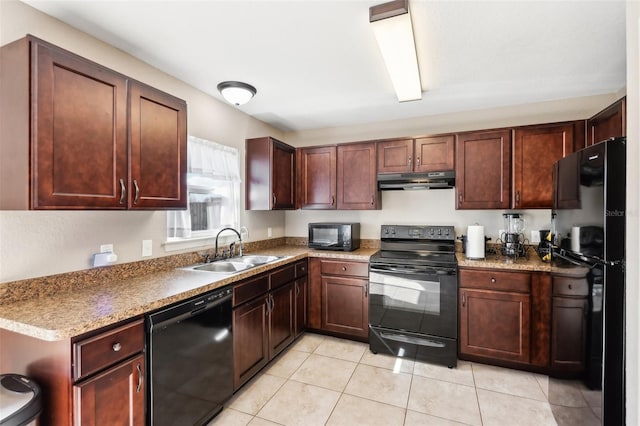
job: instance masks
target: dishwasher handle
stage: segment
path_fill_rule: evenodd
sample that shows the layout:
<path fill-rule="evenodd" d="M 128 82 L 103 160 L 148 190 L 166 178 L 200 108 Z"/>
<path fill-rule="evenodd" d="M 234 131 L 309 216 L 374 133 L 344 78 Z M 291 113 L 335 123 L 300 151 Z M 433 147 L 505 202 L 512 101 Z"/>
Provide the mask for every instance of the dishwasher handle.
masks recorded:
<path fill-rule="evenodd" d="M 156 330 L 160 330 L 169 326 L 187 319 L 214 308 L 225 303 L 231 303 L 232 297 L 231 290 L 227 290 L 207 295 L 191 301 L 185 302 L 181 304 L 155 313 L 148 316 L 149 324 L 149 330 L 152 334 Z"/>

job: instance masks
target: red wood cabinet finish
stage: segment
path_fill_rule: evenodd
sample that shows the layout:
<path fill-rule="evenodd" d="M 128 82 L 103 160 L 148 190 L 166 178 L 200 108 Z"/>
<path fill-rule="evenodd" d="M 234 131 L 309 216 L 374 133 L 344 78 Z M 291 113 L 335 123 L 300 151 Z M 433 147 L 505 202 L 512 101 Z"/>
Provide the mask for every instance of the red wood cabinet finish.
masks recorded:
<path fill-rule="evenodd" d="M 459 134 L 456 139 L 456 173 L 457 209 L 505 209 L 510 207 L 511 149 L 511 133 L 508 129 L 490 132 L 479 132 Z"/>
<path fill-rule="evenodd" d="M 623 97 L 594 116 L 587 121 L 587 146 L 594 144 L 613 137 L 617 137 L 626 136 L 626 97 Z"/>
<path fill-rule="evenodd" d="M 337 146 L 337 208 L 341 210 L 363 210 L 380 208 L 379 199 L 380 195 L 377 189 L 376 172 L 376 143 L 357 143 Z"/>
<path fill-rule="evenodd" d="M 321 146 L 323 147 L 302 148 L 298 150 L 298 178 L 299 200 L 299 207 L 303 209 L 336 209 L 337 205 L 336 200 L 337 174 L 337 151 L 335 146 Z"/>
<path fill-rule="evenodd" d="M 402 139 L 377 142 L 378 156 L 378 173 L 400 173 L 437 171 L 450 170 L 454 169 L 455 162 L 454 151 L 454 135 L 445 135 L 441 136 L 436 136 L 422 137 L 414 139 Z"/>
<path fill-rule="evenodd" d="M 186 106 L 185 102 L 142 84 L 105 67 L 31 36 L 27 36 L 0 49 L 2 55 L 0 81 L 3 95 L 0 101 L 3 123 L 0 138 L 0 161 L 1 209 L 69 209 L 186 208 Z"/>
<path fill-rule="evenodd" d="M 233 330 L 234 360 L 234 388 L 236 390 L 265 365 L 266 365 L 269 359 L 269 355 L 267 297 L 265 296 L 233 309 L 233 320 L 232 324 Z"/>
<path fill-rule="evenodd" d="M 177 208 L 185 208 L 187 201 L 186 176 L 187 170 L 187 143 L 186 102 L 153 88 L 137 82 L 130 82 L 129 89 L 130 121 L 130 160 L 129 207 L 138 209 Z"/>
<path fill-rule="evenodd" d="M 74 425 L 90 426 L 106 424 L 113 425 L 145 425 L 145 358 L 143 354 L 138 356 L 80 383 L 74 385 Z"/>
<path fill-rule="evenodd" d="M 275 210 L 294 209 L 296 205 L 295 148 L 288 145 L 271 137 L 246 139 L 246 170 L 245 201 L 247 210 Z"/>
<path fill-rule="evenodd" d="M 564 123 L 516 128 L 514 132 L 513 151 L 513 174 L 512 207 L 517 209 L 524 208 L 551 208 L 553 203 L 552 168 L 556 162 L 574 151 L 574 141 L 578 134 L 584 134 L 584 121 L 573 123 Z"/>
<path fill-rule="evenodd" d="M 295 339 L 294 322 L 295 304 L 294 287 L 294 283 L 291 282 L 275 290 L 270 293 L 269 322 L 269 359 L 273 358 L 289 345 Z"/>

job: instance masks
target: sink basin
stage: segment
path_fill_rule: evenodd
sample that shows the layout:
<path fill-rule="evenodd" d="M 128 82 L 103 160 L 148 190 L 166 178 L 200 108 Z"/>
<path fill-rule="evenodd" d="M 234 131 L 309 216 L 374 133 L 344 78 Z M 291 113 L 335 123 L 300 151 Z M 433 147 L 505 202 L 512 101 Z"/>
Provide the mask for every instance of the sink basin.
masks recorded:
<path fill-rule="evenodd" d="M 219 260 L 208 263 L 203 263 L 181 268 L 179 269 L 213 272 L 229 275 L 276 261 L 283 258 L 282 256 L 256 255 L 247 255 L 232 258 L 225 260 Z"/>
<path fill-rule="evenodd" d="M 240 262 L 247 263 L 255 265 L 261 265 L 272 262 L 283 258 L 280 256 L 256 255 L 246 255 L 238 257 L 232 259 L 235 261 L 236 260 Z"/>

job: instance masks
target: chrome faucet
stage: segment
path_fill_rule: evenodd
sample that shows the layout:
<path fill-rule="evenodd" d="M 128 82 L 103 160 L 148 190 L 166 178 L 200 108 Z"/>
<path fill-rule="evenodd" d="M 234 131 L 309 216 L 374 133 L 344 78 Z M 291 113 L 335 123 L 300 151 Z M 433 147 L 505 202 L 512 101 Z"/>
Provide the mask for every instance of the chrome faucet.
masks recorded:
<path fill-rule="evenodd" d="M 243 254 L 242 239 L 240 233 L 232 227 L 227 227 L 220 230 L 217 234 L 215 238 L 214 258 L 219 258 L 218 251 L 218 241 L 219 235 L 223 232 L 228 230 L 234 232 L 238 236 L 239 250 L 239 255 L 242 256 Z M 229 247 L 229 257 L 233 256 L 233 249 L 236 242 L 232 242 Z"/>

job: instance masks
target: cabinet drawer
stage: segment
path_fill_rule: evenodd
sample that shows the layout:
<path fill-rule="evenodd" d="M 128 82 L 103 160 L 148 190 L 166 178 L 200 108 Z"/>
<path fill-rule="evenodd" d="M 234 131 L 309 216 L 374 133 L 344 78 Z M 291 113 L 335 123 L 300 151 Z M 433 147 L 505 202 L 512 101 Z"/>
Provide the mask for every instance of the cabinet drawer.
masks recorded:
<path fill-rule="evenodd" d="M 326 275 L 333 275 L 350 276 L 368 278 L 369 264 L 365 262 L 359 262 L 335 260 L 321 260 L 321 274 Z"/>
<path fill-rule="evenodd" d="M 138 320 L 133 322 L 95 336 L 81 340 L 73 344 L 74 379 L 77 380 L 103 369 L 127 358 L 132 355 L 143 351 L 144 347 L 144 324 L 143 320 Z"/>
<path fill-rule="evenodd" d="M 294 280 L 295 278 L 295 265 L 290 265 L 271 273 L 271 281 L 270 288 L 273 289 L 277 288 L 285 284 Z"/>
<path fill-rule="evenodd" d="M 232 303 L 234 307 L 253 299 L 265 293 L 269 290 L 269 276 L 266 274 L 253 278 L 241 283 L 237 284 L 233 287 L 233 299 Z"/>
<path fill-rule="evenodd" d="M 308 264 L 307 259 L 303 261 L 297 262 L 295 265 L 295 278 L 299 278 L 299 277 L 307 275 L 308 271 Z"/>
<path fill-rule="evenodd" d="M 514 272 L 470 270 L 460 269 L 459 274 L 459 286 L 466 288 L 474 288 L 525 293 L 530 293 L 530 285 L 531 277 L 529 273 L 522 273 Z"/>
<path fill-rule="evenodd" d="M 586 297 L 589 293 L 589 286 L 586 278 L 561 277 L 553 276 L 553 296 L 565 296 Z"/>

